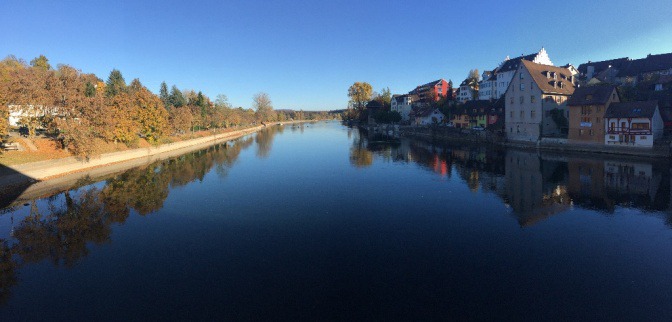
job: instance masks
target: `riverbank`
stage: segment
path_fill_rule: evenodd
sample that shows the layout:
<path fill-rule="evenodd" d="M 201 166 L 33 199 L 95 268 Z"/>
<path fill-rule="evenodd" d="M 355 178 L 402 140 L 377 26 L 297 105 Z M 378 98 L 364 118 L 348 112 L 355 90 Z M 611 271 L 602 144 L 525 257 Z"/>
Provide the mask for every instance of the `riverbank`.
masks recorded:
<path fill-rule="evenodd" d="M 485 144 L 490 144 L 505 147 L 510 147 L 520 149 L 555 152 L 566 153 L 582 153 L 616 155 L 623 155 L 654 158 L 669 158 L 671 155 L 671 150 L 669 145 L 655 145 L 651 148 L 612 146 L 592 144 L 577 144 L 567 143 L 566 139 L 543 139 L 538 142 L 512 142 L 508 141 L 502 136 L 498 136 L 486 131 L 477 131 L 466 129 L 461 130 L 452 128 L 430 127 L 404 127 L 399 130 L 400 135 L 411 138 L 415 137 L 456 143 L 465 142 Z"/>
<path fill-rule="evenodd" d="M 7 195 L 13 194 L 14 203 L 30 200 L 51 193 L 55 190 L 69 189 L 79 181 L 89 181 L 93 178 L 101 178 L 143 165 L 170 158 L 249 135 L 267 127 L 282 124 L 302 123 L 311 121 L 274 122 L 266 126 L 258 126 L 194 139 L 171 143 L 153 147 L 147 147 L 117 152 L 107 153 L 88 160 L 83 160 L 73 157 L 42 161 L 10 166 L 3 166 L 0 170 L 0 194 Z"/>

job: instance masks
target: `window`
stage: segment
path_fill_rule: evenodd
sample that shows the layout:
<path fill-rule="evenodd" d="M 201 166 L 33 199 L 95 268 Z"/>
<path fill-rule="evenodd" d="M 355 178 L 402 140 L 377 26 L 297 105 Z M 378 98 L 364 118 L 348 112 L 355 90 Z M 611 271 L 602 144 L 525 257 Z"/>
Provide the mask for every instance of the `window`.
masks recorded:
<path fill-rule="evenodd" d="M 520 96 L 520 104 L 523 104 L 524 102 L 524 96 Z"/>
<path fill-rule="evenodd" d="M 521 120 L 524 119 L 524 111 L 521 110 L 520 113 L 520 118 Z"/>
<path fill-rule="evenodd" d="M 520 85 L 520 90 L 523 91 L 524 91 L 524 85 L 522 82 Z"/>
<path fill-rule="evenodd" d="M 589 130 L 589 135 L 593 136 L 594 135 L 594 131 L 592 130 L 593 129 Z"/>
<path fill-rule="evenodd" d="M 535 110 L 531 110 L 530 112 L 530 116 L 533 120 L 536 116 L 536 112 Z"/>
<path fill-rule="evenodd" d="M 592 94 L 588 94 L 587 96 L 586 94 L 586 100 L 592 100 L 593 99 L 593 95 Z"/>
<path fill-rule="evenodd" d="M 579 134 L 581 137 L 584 133 L 584 130 L 582 129 L 579 130 Z"/>
<path fill-rule="evenodd" d="M 612 135 L 610 136 L 609 137 L 610 140 L 615 140 L 615 136 Z"/>
<path fill-rule="evenodd" d="M 514 115 L 513 111 L 510 111 L 510 117 L 513 118 L 513 113 Z"/>
<path fill-rule="evenodd" d="M 535 96 L 533 95 L 531 96 L 530 97 L 530 101 L 531 103 L 535 103 L 536 99 L 535 101 Z"/>
<path fill-rule="evenodd" d="M 524 79 L 524 75 L 523 75 L 522 71 L 518 74 L 520 75 L 520 79 Z"/>
<path fill-rule="evenodd" d="M 640 136 L 641 141 L 642 140 L 646 140 L 647 138 L 647 136 Z"/>
<path fill-rule="evenodd" d="M 634 130 L 648 130 L 649 128 L 649 124 L 647 123 L 632 123 L 632 124 L 631 128 Z"/>
<path fill-rule="evenodd" d="M 510 104 L 514 104 L 514 98 L 512 95 L 510 98 Z"/>
<path fill-rule="evenodd" d="M 586 106 L 582 106 L 581 109 L 581 115 L 588 115 L 592 113 L 591 108 L 592 107 Z"/>

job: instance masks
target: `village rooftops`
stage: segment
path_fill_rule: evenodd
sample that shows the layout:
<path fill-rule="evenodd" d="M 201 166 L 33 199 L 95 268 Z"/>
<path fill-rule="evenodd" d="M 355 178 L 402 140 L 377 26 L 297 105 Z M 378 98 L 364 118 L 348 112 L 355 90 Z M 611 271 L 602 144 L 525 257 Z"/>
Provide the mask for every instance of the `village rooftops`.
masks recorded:
<path fill-rule="evenodd" d="M 649 55 L 645 58 L 633 60 L 630 63 L 626 68 L 620 70 L 618 77 L 626 77 L 628 76 L 633 77 L 641 74 L 665 70 L 672 69 L 672 53 L 666 53 L 668 54 Z"/>
<path fill-rule="evenodd" d="M 609 60 L 594 62 L 590 62 L 579 65 L 578 70 L 580 74 L 585 75 L 587 72 L 588 66 L 592 66 L 594 69 L 594 73 L 598 73 L 607 69 L 611 67 L 621 70 L 626 67 L 627 67 L 630 61 L 628 57 L 623 57 L 625 58 L 621 58 Z"/>
<path fill-rule="evenodd" d="M 616 86 L 608 85 L 597 85 L 595 86 L 589 86 L 581 87 L 577 88 L 567 102 L 567 106 L 599 105 L 604 105 L 609 101 L 610 97 L 614 90 Z"/>
<path fill-rule="evenodd" d="M 612 103 L 607 109 L 604 116 L 606 118 L 652 118 L 658 105 L 658 101 L 637 101 L 635 102 L 630 102 Z"/>
<path fill-rule="evenodd" d="M 569 70 L 561 67 L 547 65 L 537 64 L 530 61 L 523 60 L 522 62 L 531 75 L 533 79 L 542 92 L 545 93 L 567 95 L 571 95 L 574 91 L 575 87 L 572 81 L 572 76 Z"/>

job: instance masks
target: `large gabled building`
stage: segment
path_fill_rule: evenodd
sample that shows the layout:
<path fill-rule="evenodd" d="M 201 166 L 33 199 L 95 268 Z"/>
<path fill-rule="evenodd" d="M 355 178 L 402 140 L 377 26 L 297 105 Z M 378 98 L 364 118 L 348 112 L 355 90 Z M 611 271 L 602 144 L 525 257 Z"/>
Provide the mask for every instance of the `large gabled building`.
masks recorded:
<path fill-rule="evenodd" d="M 563 118 L 566 123 L 568 116 L 566 101 L 575 91 L 574 77 L 569 69 L 535 63 L 522 59 L 514 74 L 505 95 L 505 106 L 506 113 L 505 128 L 508 140 L 515 141 L 536 142 L 543 136 L 560 136 L 563 132 Z"/>
<path fill-rule="evenodd" d="M 498 98 L 505 95 L 507 89 L 513 78 L 513 76 L 519 68 L 522 61 L 529 61 L 537 64 L 553 66 L 553 64 L 543 46 L 539 52 L 510 59 L 508 56 L 496 70 L 496 76 L 495 95 Z"/>

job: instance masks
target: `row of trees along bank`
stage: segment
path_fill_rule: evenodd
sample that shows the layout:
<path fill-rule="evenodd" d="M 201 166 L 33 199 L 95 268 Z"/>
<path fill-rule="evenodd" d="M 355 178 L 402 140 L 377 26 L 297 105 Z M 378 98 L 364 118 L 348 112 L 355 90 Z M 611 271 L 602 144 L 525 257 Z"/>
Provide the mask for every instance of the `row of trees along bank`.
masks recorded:
<path fill-rule="evenodd" d="M 28 63 L 11 55 L 0 62 L 0 137 L 6 136 L 10 129 L 8 119 L 10 111 L 20 112 L 19 125 L 26 128 L 30 137 L 34 136 L 37 129 L 44 129 L 47 136 L 57 140 L 74 155 L 87 157 L 97 154 L 97 147 L 103 142 L 112 142 L 134 146 L 142 138 L 154 144 L 170 141 L 169 137 L 197 130 L 213 130 L 264 122 L 306 119 L 325 119 L 332 116 L 326 112 L 308 112 L 287 110 L 275 111 L 267 93 L 258 93 L 253 98 L 253 109 L 233 108 L 222 93 L 213 101 L 200 91 L 179 89 L 174 85 L 168 91 L 168 85 L 163 81 L 158 97 L 135 78 L 128 85 L 119 70 L 113 69 L 105 82 L 93 74 L 86 74 L 68 65 L 59 64 L 54 70 L 45 56 L 39 56 Z"/>

